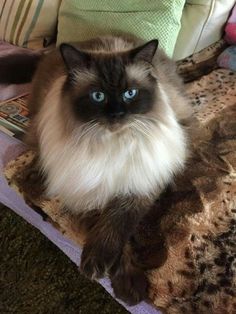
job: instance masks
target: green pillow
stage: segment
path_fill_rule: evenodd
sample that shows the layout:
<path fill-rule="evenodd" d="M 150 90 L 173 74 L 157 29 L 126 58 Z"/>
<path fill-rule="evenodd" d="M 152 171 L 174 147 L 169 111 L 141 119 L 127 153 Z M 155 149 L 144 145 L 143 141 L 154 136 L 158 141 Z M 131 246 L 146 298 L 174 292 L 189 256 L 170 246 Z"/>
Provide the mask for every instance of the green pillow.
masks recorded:
<path fill-rule="evenodd" d="M 58 37 L 57 44 L 64 42 L 73 42 L 85 40 L 101 35 L 111 34 L 118 35 L 124 33 L 132 34 L 145 40 L 149 40 L 155 38 L 159 39 L 160 45 L 169 56 L 172 56 L 180 26 L 180 22 L 185 1 L 186 0 L 96 0 L 62 0 L 61 6 L 59 12 Z"/>

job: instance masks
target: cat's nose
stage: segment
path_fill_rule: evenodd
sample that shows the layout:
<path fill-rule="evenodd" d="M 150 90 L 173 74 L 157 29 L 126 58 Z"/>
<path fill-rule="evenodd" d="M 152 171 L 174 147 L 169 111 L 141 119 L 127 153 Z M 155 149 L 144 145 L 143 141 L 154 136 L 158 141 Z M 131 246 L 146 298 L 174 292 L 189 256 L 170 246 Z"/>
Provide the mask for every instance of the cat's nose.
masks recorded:
<path fill-rule="evenodd" d="M 125 115 L 125 111 L 119 111 L 117 112 L 111 112 L 110 115 L 111 118 L 121 118 Z"/>

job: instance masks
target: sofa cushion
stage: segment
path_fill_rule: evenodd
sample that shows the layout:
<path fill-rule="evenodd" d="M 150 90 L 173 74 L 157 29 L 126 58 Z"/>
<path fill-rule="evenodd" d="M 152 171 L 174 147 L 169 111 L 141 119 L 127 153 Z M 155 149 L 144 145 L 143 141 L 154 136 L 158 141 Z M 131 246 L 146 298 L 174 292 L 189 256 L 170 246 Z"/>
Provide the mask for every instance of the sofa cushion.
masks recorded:
<path fill-rule="evenodd" d="M 38 48 L 43 47 L 43 43 L 46 38 L 50 40 L 54 36 L 56 28 L 59 4 L 60 6 L 60 0 L 2 0 L 0 2 L 0 39 L 19 46 L 34 48 Z"/>
<path fill-rule="evenodd" d="M 223 36 L 224 26 L 232 8 L 235 3 L 235 0 L 187 0 L 184 8 L 182 17 L 181 22 L 181 28 L 177 40 L 174 52 L 174 59 L 178 60 L 186 57 L 203 49 L 219 40 Z"/>
<path fill-rule="evenodd" d="M 160 42 L 160 46 L 165 50 L 168 55 L 172 55 L 180 27 L 180 21 L 185 0 L 160 0 L 162 1 L 151 0 L 147 1 L 139 0 L 119 1 L 115 0 L 89 0 L 85 1 L 81 0 L 62 0 L 62 2 L 59 13 L 58 39 L 57 42 L 59 44 L 63 42 L 72 42 L 90 39 L 99 35 L 103 35 L 112 33 L 116 35 L 122 33 L 127 33 L 135 35 L 146 40 L 158 38 Z"/>

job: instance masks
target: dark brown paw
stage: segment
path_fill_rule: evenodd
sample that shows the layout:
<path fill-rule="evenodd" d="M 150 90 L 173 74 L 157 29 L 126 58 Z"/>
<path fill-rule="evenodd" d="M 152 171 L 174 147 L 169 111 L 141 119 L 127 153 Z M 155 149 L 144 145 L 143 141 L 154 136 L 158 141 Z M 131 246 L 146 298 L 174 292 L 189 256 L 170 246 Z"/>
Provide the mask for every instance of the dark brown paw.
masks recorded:
<path fill-rule="evenodd" d="M 31 163 L 24 167 L 24 168 L 20 173 L 19 171 L 19 175 L 16 179 L 18 183 L 21 187 L 24 192 L 30 200 L 35 199 L 36 199 L 45 192 L 45 187 L 44 182 L 45 184 L 45 178 L 43 175 L 40 171 L 40 167 L 39 166 L 37 157 L 35 157 L 32 161 Z"/>
<path fill-rule="evenodd" d="M 143 270 L 130 265 L 126 270 L 126 268 L 118 270 L 116 274 L 112 278 L 111 276 L 111 281 L 115 296 L 123 301 L 129 305 L 134 305 L 148 298 L 148 281 Z"/>
<path fill-rule="evenodd" d="M 94 244 L 96 245 L 85 245 L 85 246 L 82 253 L 81 259 L 80 270 L 84 275 L 93 280 L 93 279 L 97 279 L 103 277 L 109 270 L 113 265 L 118 257 L 117 251 L 116 254 L 114 251 L 104 247 L 102 245 L 98 245 Z"/>

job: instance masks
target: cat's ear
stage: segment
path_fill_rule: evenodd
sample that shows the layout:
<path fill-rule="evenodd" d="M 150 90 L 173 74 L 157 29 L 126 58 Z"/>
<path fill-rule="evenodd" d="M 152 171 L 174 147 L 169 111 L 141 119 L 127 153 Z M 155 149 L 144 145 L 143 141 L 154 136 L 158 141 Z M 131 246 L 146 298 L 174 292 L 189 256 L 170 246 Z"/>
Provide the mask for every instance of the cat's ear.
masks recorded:
<path fill-rule="evenodd" d="M 78 67 L 84 67 L 88 66 L 90 59 L 90 55 L 87 53 L 79 50 L 72 46 L 68 44 L 61 44 L 59 48 L 63 59 L 66 66 L 69 71 L 70 71 Z"/>
<path fill-rule="evenodd" d="M 133 49 L 130 53 L 131 58 L 135 61 L 144 61 L 150 63 L 151 63 L 154 56 L 158 47 L 158 41 L 159 40 L 156 39 L 152 40 L 143 45 Z"/>

